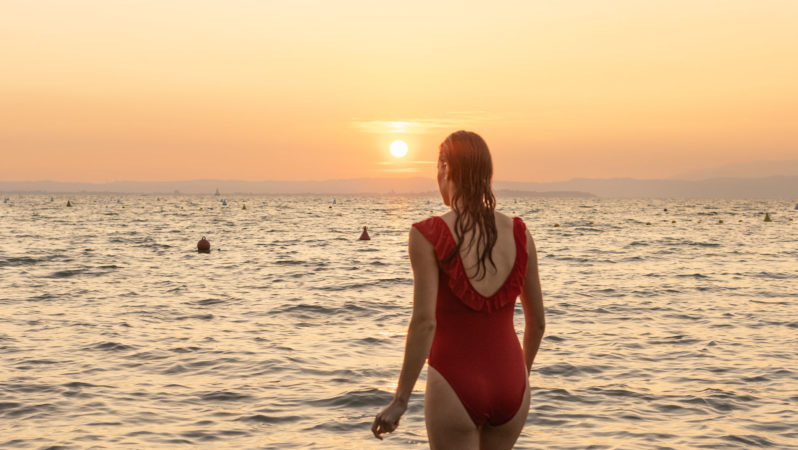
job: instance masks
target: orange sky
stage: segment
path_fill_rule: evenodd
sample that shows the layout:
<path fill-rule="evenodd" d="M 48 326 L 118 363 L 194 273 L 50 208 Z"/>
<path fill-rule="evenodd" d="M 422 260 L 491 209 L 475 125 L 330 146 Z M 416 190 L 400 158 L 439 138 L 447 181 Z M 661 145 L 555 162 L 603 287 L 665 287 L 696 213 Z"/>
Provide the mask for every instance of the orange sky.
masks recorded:
<path fill-rule="evenodd" d="M 438 143 L 450 132 L 463 127 L 483 134 L 493 151 L 497 180 L 550 181 L 581 177 L 665 177 L 690 170 L 752 160 L 797 158 L 798 142 L 798 2 L 791 0 L 746 1 L 725 0 L 514 2 L 236 1 L 26 1 L 0 4 L 0 181 L 35 180 L 79 181 L 220 179 L 273 180 L 400 176 L 431 176 Z M 399 163 L 389 155 L 389 143 L 398 137 L 409 143 L 410 153 Z"/>

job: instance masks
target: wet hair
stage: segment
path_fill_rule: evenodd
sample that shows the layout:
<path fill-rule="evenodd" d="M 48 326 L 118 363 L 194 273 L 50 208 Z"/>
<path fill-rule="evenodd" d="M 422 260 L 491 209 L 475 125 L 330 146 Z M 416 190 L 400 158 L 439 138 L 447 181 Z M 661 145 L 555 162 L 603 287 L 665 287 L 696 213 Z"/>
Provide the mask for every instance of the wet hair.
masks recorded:
<path fill-rule="evenodd" d="M 454 233 L 457 243 L 456 248 L 443 261 L 448 262 L 457 257 L 464 243 L 464 237 L 468 232 L 473 232 L 465 247 L 468 252 L 475 244 L 478 256 L 474 278 L 481 280 L 486 276 L 488 261 L 495 270 L 496 266 L 492 258 L 492 252 L 497 240 L 497 231 L 494 214 L 496 202 L 491 185 L 493 172 L 491 155 L 486 142 L 477 133 L 461 130 L 451 134 L 441 144 L 439 150 L 439 159 L 448 165 L 450 178 L 457 188 L 450 199 L 451 206 L 455 213 Z"/>

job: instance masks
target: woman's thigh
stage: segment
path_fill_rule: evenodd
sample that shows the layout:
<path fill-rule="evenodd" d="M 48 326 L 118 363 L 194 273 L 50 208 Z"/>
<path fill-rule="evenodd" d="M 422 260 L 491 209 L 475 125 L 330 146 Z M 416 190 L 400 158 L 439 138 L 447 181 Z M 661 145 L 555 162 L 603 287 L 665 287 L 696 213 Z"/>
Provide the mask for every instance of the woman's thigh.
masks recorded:
<path fill-rule="evenodd" d="M 491 426 L 487 423 L 480 431 L 480 447 L 483 449 L 512 449 L 522 430 L 526 422 L 530 406 L 530 394 L 528 386 L 524 394 L 524 398 L 519 409 L 511 420 L 499 426 Z"/>
<path fill-rule="evenodd" d="M 424 408 L 425 412 L 425 421 L 431 450 L 454 449 L 480 449 L 480 435 L 479 430 L 474 423 L 454 390 L 440 373 L 432 367 L 428 367 Z"/>

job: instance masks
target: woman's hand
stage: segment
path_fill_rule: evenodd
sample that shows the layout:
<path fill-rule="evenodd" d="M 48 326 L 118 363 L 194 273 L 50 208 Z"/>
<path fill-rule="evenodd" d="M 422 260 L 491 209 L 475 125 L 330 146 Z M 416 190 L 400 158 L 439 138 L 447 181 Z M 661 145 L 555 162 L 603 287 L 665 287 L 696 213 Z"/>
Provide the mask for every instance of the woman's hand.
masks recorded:
<path fill-rule="evenodd" d="M 375 437 L 381 440 L 383 439 L 380 435 L 384 433 L 391 433 L 398 427 L 400 418 L 403 415 L 407 408 L 407 402 L 394 398 L 394 400 L 376 416 L 371 428 L 372 431 Z"/>

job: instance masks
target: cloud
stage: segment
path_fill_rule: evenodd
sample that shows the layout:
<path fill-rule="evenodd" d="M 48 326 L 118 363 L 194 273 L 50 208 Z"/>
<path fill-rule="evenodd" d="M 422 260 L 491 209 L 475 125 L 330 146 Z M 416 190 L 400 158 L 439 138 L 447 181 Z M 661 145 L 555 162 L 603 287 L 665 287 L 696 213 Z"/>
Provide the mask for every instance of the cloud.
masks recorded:
<path fill-rule="evenodd" d="M 387 161 L 379 161 L 375 164 L 382 165 L 391 165 L 391 166 L 408 164 L 419 165 L 432 165 L 437 163 L 437 161 L 424 161 L 420 160 L 410 161 L 391 160 Z"/>
<path fill-rule="evenodd" d="M 448 113 L 454 117 L 446 118 L 418 118 L 403 120 L 385 121 L 387 120 L 376 120 L 364 121 L 354 120 L 351 125 L 362 132 L 379 134 L 392 133 L 424 134 L 443 129 L 453 130 L 457 129 L 462 129 L 464 125 L 475 122 L 492 120 L 492 117 L 487 113 L 483 111 L 456 111 Z"/>
<path fill-rule="evenodd" d="M 394 168 L 378 169 L 379 172 L 400 173 L 416 173 L 420 172 L 420 169 L 412 167 L 403 167 L 401 168 Z"/>
<path fill-rule="evenodd" d="M 362 132 L 379 134 L 392 133 L 426 134 L 439 129 L 455 127 L 455 121 L 446 119 L 416 119 L 418 120 L 400 121 L 354 121 L 353 126 Z"/>

